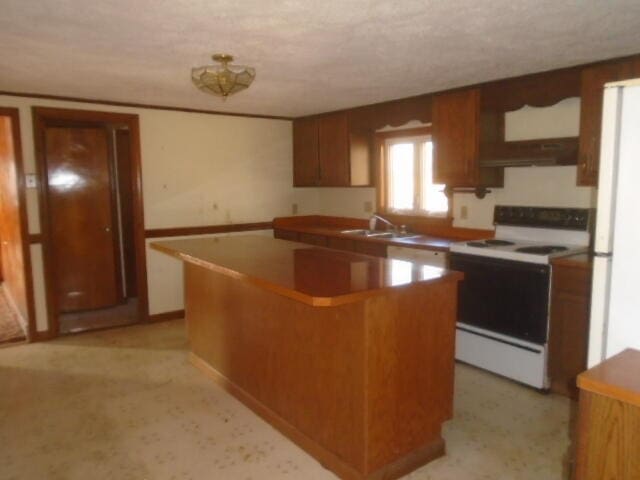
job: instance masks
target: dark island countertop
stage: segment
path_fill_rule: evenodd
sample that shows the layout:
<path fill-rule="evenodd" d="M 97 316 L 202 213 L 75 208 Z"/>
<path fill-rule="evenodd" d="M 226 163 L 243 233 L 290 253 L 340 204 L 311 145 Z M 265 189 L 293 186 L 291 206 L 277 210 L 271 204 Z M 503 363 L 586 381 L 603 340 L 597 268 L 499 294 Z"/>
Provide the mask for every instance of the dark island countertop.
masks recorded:
<path fill-rule="evenodd" d="M 238 236 L 189 239 L 153 242 L 150 247 L 180 259 L 255 285 L 313 306 L 334 306 L 353 302 L 376 295 L 384 294 L 395 288 L 409 288 L 440 281 L 460 281 L 463 275 L 458 272 L 391 259 L 380 258 L 255 235 Z"/>

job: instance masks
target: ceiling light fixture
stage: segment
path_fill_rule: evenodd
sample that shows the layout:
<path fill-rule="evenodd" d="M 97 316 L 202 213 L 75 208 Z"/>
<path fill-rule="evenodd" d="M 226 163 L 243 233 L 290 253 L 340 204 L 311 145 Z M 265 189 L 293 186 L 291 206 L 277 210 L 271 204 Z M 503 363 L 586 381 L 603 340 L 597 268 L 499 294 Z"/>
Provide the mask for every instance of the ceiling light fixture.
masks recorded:
<path fill-rule="evenodd" d="M 220 96 L 225 100 L 230 95 L 248 88 L 251 84 L 255 77 L 255 69 L 250 67 L 230 64 L 233 60 L 233 56 L 226 54 L 216 54 L 211 57 L 214 61 L 219 62 L 219 65 L 209 65 L 198 67 L 192 69 L 192 80 L 196 87 L 205 92 Z"/>

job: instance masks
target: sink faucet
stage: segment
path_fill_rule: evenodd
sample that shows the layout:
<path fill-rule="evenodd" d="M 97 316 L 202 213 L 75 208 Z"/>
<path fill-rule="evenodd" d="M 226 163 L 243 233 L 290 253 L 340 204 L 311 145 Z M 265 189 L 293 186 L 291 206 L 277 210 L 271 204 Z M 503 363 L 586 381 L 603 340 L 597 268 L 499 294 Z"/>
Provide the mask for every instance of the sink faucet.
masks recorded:
<path fill-rule="evenodd" d="M 372 214 L 369 220 L 369 229 L 371 230 L 375 230 L 377 220 L 380 220 L 388 225 L 392 230 L 397 231 L 398 229 L 393 223 L 380 216 L 376 214 Z"/>

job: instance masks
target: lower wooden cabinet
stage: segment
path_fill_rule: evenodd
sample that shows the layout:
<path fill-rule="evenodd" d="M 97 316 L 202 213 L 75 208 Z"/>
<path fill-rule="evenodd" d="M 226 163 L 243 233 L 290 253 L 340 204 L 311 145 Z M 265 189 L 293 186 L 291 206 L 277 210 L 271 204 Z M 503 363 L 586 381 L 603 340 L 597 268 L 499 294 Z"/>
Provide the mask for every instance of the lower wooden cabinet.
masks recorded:
<path fill-rule="evenodd" d="M 292 241 L 298 241 L 298 237 L 299 235 L 297 232 L 293 231 L 278 229 L 274 229 L 274 238 Z"/>
<path fill-rule="evenodd" d="M 576 263 L 574 266 L 563 260 L 564 263 L 552 262 L 553 273 L 551 303 L 551 312 L 549 338 L 549 373 L 552 391 L 572 398 L 577 399 L 578 393 L 576 382 L 577 375 L 586 369 L 588 341 L 591 281 L 591 269 L 589 263 Z"/>
<path fill-rule="evenodd" d="M 306 243 L 319 246 L 327 246 L 327 237 L 323 235 L 320 235 L 308 233 L 304 233 L 300 232 L 298 235 L 298 241 L 303 242 L 301 243 Z"/>
<path fill-rule="evenodd" d="M 343 238 L 337 237 L 328 237 L 327 247 L 339 250 L 355 252 L 355 244 L 356 242 L 350 239 Z"/>
<path fill-rule="evenodd" d="M 640 383 L 637 378 L 640 367 L 640 351 L 629 349 L 609 359 L 579 376 L 580 398 L 578 420 L 576 462 L 573 480 L 640 480 Z"/>
<path fill-rule="evenodd" d="M 387 257 L 387 247 L 385 244 L 369 242 L 357 241 L 355 243 L 354 250 L 355 252 L 373 256 L 383 257 Z"/>
<path fill-rule="evenodd" d="M 310 233 L 279 229 L 274 229 L 274 238 L 294 241 L 341 250 L 354 252 L 379 257 L 387 257 L 387 245 L 383 243 L 353 240 L 348 238 L 328 236 Z"/>

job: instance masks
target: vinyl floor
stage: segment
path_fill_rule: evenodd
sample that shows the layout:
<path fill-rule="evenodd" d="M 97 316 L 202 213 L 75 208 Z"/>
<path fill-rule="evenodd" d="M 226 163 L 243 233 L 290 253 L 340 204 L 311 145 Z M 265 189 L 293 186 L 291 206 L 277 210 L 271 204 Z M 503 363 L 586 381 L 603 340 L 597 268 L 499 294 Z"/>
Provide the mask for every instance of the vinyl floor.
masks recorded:
<path fill-rule="evenodd" d="M 336 477 L 188 363 L 184 321 L 179 320 L 62 337 L 54 341 L 0 349 L 0 477 L 4 480 L 134 479 L 139 480 L 328 480 Z M 557 480 L 566 478 L 572 403 L 561 396 L 545 395 L 466 365 L 456 366 L 455 418 L 446 424 L 447 455 L 405 477 L 412 480 Z"/>

